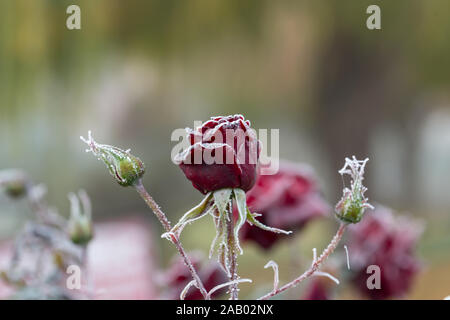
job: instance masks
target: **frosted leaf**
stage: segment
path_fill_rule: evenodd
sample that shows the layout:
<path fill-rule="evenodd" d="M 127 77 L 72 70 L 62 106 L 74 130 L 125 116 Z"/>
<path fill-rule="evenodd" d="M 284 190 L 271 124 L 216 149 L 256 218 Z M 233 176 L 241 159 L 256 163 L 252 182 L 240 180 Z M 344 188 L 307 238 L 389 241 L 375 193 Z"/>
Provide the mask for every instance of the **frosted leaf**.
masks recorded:
<path fill-rule="evenodd" d="M 206 210 L 209 204 L 212 197 L 212 193 L 208 193 L 205 197 L 198 205 L 187 212 L 182 216 L 177 224 L 172 228 L 171 232 L 178 235 L 179 236 L 185 226 L 203 217 L 209 213 L 209 210 Z"/>
<path fill-rule="evenodd" d="M 264 230 L 276 233 L 280 233 L 288 235 L 292 233 L 292 231 L 287 231 L 280 229 L 267 226 L 262 223 L 255 218 L 255 217 L 260 216 L 260 214 L 252 213 L 247 209 L 247 219 L 248 223 L 257 227 Z"/>
<path fill-rule="evenodd" d="M 220 215 L 225 214 L 225 215 L 229 220 L 227 209 L 228 204 L 232 194 L 232 189 L 228 188 L 223 189 L 219 190 L 213 192 L 214 198 L 214 202 L 217 207 L 218 210 Z"/>
<path fill-rule="evenodd" d="M 247 212 L 246 196 L 244 191 L 240 189 L 236 188 L 237 189 L 233 189 L 233 192 L 235 197 L 237 208 L 238 208 L 239 216 L 234 229 L 235 244 L 241 255 L 242 253 L 243 255 L 243 251 L 240 245 L 239 238 L 239 232 L 241 228 L 244 224 L 246 220 Z"/>

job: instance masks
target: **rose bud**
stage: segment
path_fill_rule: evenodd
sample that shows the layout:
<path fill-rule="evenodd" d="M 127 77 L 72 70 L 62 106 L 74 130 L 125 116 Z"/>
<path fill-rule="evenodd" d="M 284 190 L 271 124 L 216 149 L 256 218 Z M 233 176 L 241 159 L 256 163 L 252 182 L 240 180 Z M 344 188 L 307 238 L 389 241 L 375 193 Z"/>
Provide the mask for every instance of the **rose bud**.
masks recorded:
<path fill-rule="evenodd" d="M 260 152 L 260 144 L 253 129 L 251 129 L 249 121 L 244 119 L 243 115 L 235 115 L 233 116 L 222 116 L 213 118 L 194 130 L 187 128 L 188 135 L 190 146 L 176 157 L 176 161 L 185 175 L 192 183 L 194 187 L 204 194 L 224 188 L 237 188 L 247 191 L 251 189 L 256 181 L 257 173 L 256 169 Z"/>
<path fill-rule="evenodd" d="M 180 256 L 175 256 L 168 270 L 161 274 L 159 281 L 162 285 L 166 286 L 166 290 L 163 295 L 165 299 L 180 299 L 180 295 L 185 287 L 192 279 L 191 275 Z M 200 252 L 194 252 L 189 255 L 194 266 L 197 271 L 199 276 L 207 291 L 209 291 L 218 285 L 219 285 L 228 281 L 226 274 L 217 262 L 210 260 L 205 260 Z M 184 298 L 186 300 L 202 300 L 203 298 L 202 293 L 193 285 L 188 291 Z M 223 288 L 218 290 L 212 294 L 211 298 L 216 298 L 226 292 L 227 288 Z"/>
<path fill-rule="evenodd" d="M 357 160 L 354 155 L 352 159 L 346 158 L 344 167 L 338 172 L 343 176 L 346 174 L 351 177 L 351 188 L 344 188 L 342 197 L 335 207 L 336 217 L 346 223 L 357 223 L 362 219 L 364 212 L 367 208 L 373 209 L 373 206 L 368 203 L 368 199 L 363 195 L 368 189 L 361 183 L 364 179 L 364 171 L 368 158 L 364 160 Z"/>
<path fill-rule="evenodd" d="M 68 196 L 71 203 L 71 210 L 70 217 L 68 223 L 67 230 L 70 237 L 73 243 L 84 246 L 88 244 L 93 237 L 93 228 L 91 216 L 91 206 L 89 198 L 84 190 L 80 190 L 78 198 L 74 193 L 70 193 Z M 83 208 L 80 207 L 80 201 Z"/>
<path fill-rule="evenodd" d="M 300 230 L 310 221 L 316 218 L 324 216 L 329 212 L 330 208 L 320 194 L 313 171 L 307 166 L 282 162 L 280 166 L 280 170 L 274 175 L 260 175 L 254 188 L 247 193 L 247 205 L 252 212 L 256 212 L 262 216 L 256 218 L 264 224 L 275 228 L 291 230 Z M 279 240 L 287 237 L 280 233 L 269 232 L 246 224 L 241 230 L 241 236 L 243 241 L 253 241 L 265 249 L 269 249 Z"/>
<path fill-rule="evenodd" d="M 376 210 L 372 210 L 360 223 L 349 228 L 349 252 L 351 264 L 351 276 L 353 285 L 364 295 L 372 299 L 398 298 L 404 296 L 411 287 L 414 278 L 420 268 L 420 264 L 414 253 L 414 249 L 423 230 L 422 224 L 406 216 L 395 217 L 391 210 L 380 206 Z M 380 288 L 369 289 L 367 285 L 368 278 L 373 273 L 367 273 L 367 268 L 372 265 L 378 266 L 380 270 Z"/>
<path fill-rule="evenodd" d="M 18 198 L 24 196 L 27 192 L 30 183 L 28 178 L 26 174 L 19 170 L 12 169 L 10 170 L 5 170 L 0 172 L 0 188 L 3 189 L 6 194 L 12 198 Z"/>
<path fill-rule="evenodd" d="M 81 140 L 90 146 L 85 152 L 92 152 L 97 158 L 105 163 L 111 174 L 120 185 L 125 186 L 132 186 L 142 177 L 145 172 L 145 167 L 142 161 L 137 157 L 131 154 L 130 155 L 130 150 L 123 150 L 113 146 L 99 144 L 93 140 L 90 130 L 87 139 L 80 137 Z"/>

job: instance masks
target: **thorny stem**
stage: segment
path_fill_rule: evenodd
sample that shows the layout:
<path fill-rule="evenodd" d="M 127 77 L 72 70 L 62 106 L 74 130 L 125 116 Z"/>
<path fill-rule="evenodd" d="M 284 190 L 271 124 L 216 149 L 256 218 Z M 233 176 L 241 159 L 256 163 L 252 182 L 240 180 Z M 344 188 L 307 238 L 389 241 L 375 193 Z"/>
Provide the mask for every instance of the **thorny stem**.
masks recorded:
<path fill-rule="evenodd" d="M 230 277 L 229 277 L 230 281 L 234 281 L 238 279 L 237 274 L 237 261 L 236 244 L 234 236 L 234 222 L 232 212 L 230 209 L 229 216 L 227 222 L 228 252 L 229 265 Z M 235 281 L 229 286 L 230 300 L 238 300 L 238 285 Z"/>
<path fill-rule="evenodd" d="M 197 288 L 198 288 L 205 299 L 207 299 L 207 292 L 190 259 L 187 255 L 184 249 L 181 244 L 177 235 L 171 232 L 171 225 L 169 221 L 164 213 L 156 202 L 147 191 L 143 185 L 140 178 L 134 186 L 136 190 L 157 217 L 170 237 L 171 242 L 175 245 L 179 253 L 182 257 L 192 276 L 196 283 Z"/>
<path fill-rule="evenodd" d="M 258 300 L 266 300 L 290 288 L 297 286 L 298 284 L 314 274 L 315 272 L 319 270 L 320 266 L 330 255 L 336 248 L 342 238 L 347 225 L 346 223 L 341 223 L 339 228 L 337 232 L 332 240 L 328 246 L 316 260 L 312 263 L 311 267 L 307 270 L 301 275 L 292 281 L 286 284 L 282 288 L 276 289 L 269 293 L 259 298 Z"/>

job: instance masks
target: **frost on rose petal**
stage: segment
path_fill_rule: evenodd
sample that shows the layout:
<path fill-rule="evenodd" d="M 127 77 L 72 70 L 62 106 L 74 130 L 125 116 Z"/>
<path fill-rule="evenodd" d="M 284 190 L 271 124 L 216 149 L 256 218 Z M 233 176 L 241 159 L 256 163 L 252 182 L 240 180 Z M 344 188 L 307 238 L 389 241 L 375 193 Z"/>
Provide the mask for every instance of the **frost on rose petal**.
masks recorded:
<path fill-rule="evenodd" d="M 336 216 L 341 220 L 348 223 L 357 223 L 362 219 L 364 212 L 367 208 L 373 209 L 374 207 L 368 203 L 368 199 L 364 195 L 367 189 L 362 183 L 364 179 L 365 166 L 369 159 L 361 160 L 357 160 L 354 155 L 351 159 L 346 157 L 344 167 L 339 172 L 343 178 L 345 174 L 351 177 L 350 184 L 350 188 L 344 186 L 342 199 L 337 204 L 335 208 Z"/>

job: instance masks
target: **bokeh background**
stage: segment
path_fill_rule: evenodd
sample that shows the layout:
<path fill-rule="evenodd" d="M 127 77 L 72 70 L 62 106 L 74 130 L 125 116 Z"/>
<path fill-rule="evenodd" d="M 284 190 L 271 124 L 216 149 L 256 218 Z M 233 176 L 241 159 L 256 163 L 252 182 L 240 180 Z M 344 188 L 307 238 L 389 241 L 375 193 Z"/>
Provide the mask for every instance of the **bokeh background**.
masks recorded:
<path fill-rule="evenodd" d="M 48 187 L 50 203 L 58 207 L 63 215 L 68 215 L 67 193 L 84 187 L 92 198 L 96 222 L 131 215 L 147 218 L 158 250 L 154 258 L 162 268 L 176 251 L 159 239 L 160 227 L 135 193 L 114 183 L 102 164 L 84 153 L 85 147 L 78 138 L 90 129 L 98 141 L 132 149 L 147 164 L 146 185 L 173 221 L 202 198 L 170 160 L 172 131 L 216 115 L 241 113 L 251 120 L 254 128 L 280 128 L 280 153 L 282 158 L 314 166 L 326 199 L 333 204 L 340 198 L 342 183 L 337 172 L 346 156 L 369 157 L 366 182 L 370 199 L 423 220 L 427 228 L 418 248 L 425 265 L 409 298 L 440 299 L 450 294 L 450 199 L 449 195 L 450 163 L 450 2 L 446 0 L 271 1 L 257 0 L 238 1 L 108 0 L 1 0 L 0 5 L 0 168 L 22 168 Z M 239 266 L 243 277 L 250 277 L 262 288 L 273 275 L 262 267 L 270 258 L 280 262 L 282 279 L 286 280 L 298 273 L 289 262 L 293 246 L 309 261 L 311 248 L 325 246 L 335 228 L 335 221 L 330 219 L 313 223 L 289 245 L 284 242 L 268 253 L 249 244 Z M 26 205 L 0 201 L 0 239 L 14 236 L 30 216 Z M 183 239 L 186 247 L 207 250 L 214 234 L 211 221 L 204 220 L 186 230 Z M 381 6 L 382 30 L 369 31 L 366 27 L 366 9 L 371 3 Z M 66 9 L 71 3 L 81 6 L 82 30 L 66 29 Z M 353 293 L 343 287 L 340 298 L 353 298 Z M 242 294 L 252 298 L 252 291 L 242 284 Z"/>

